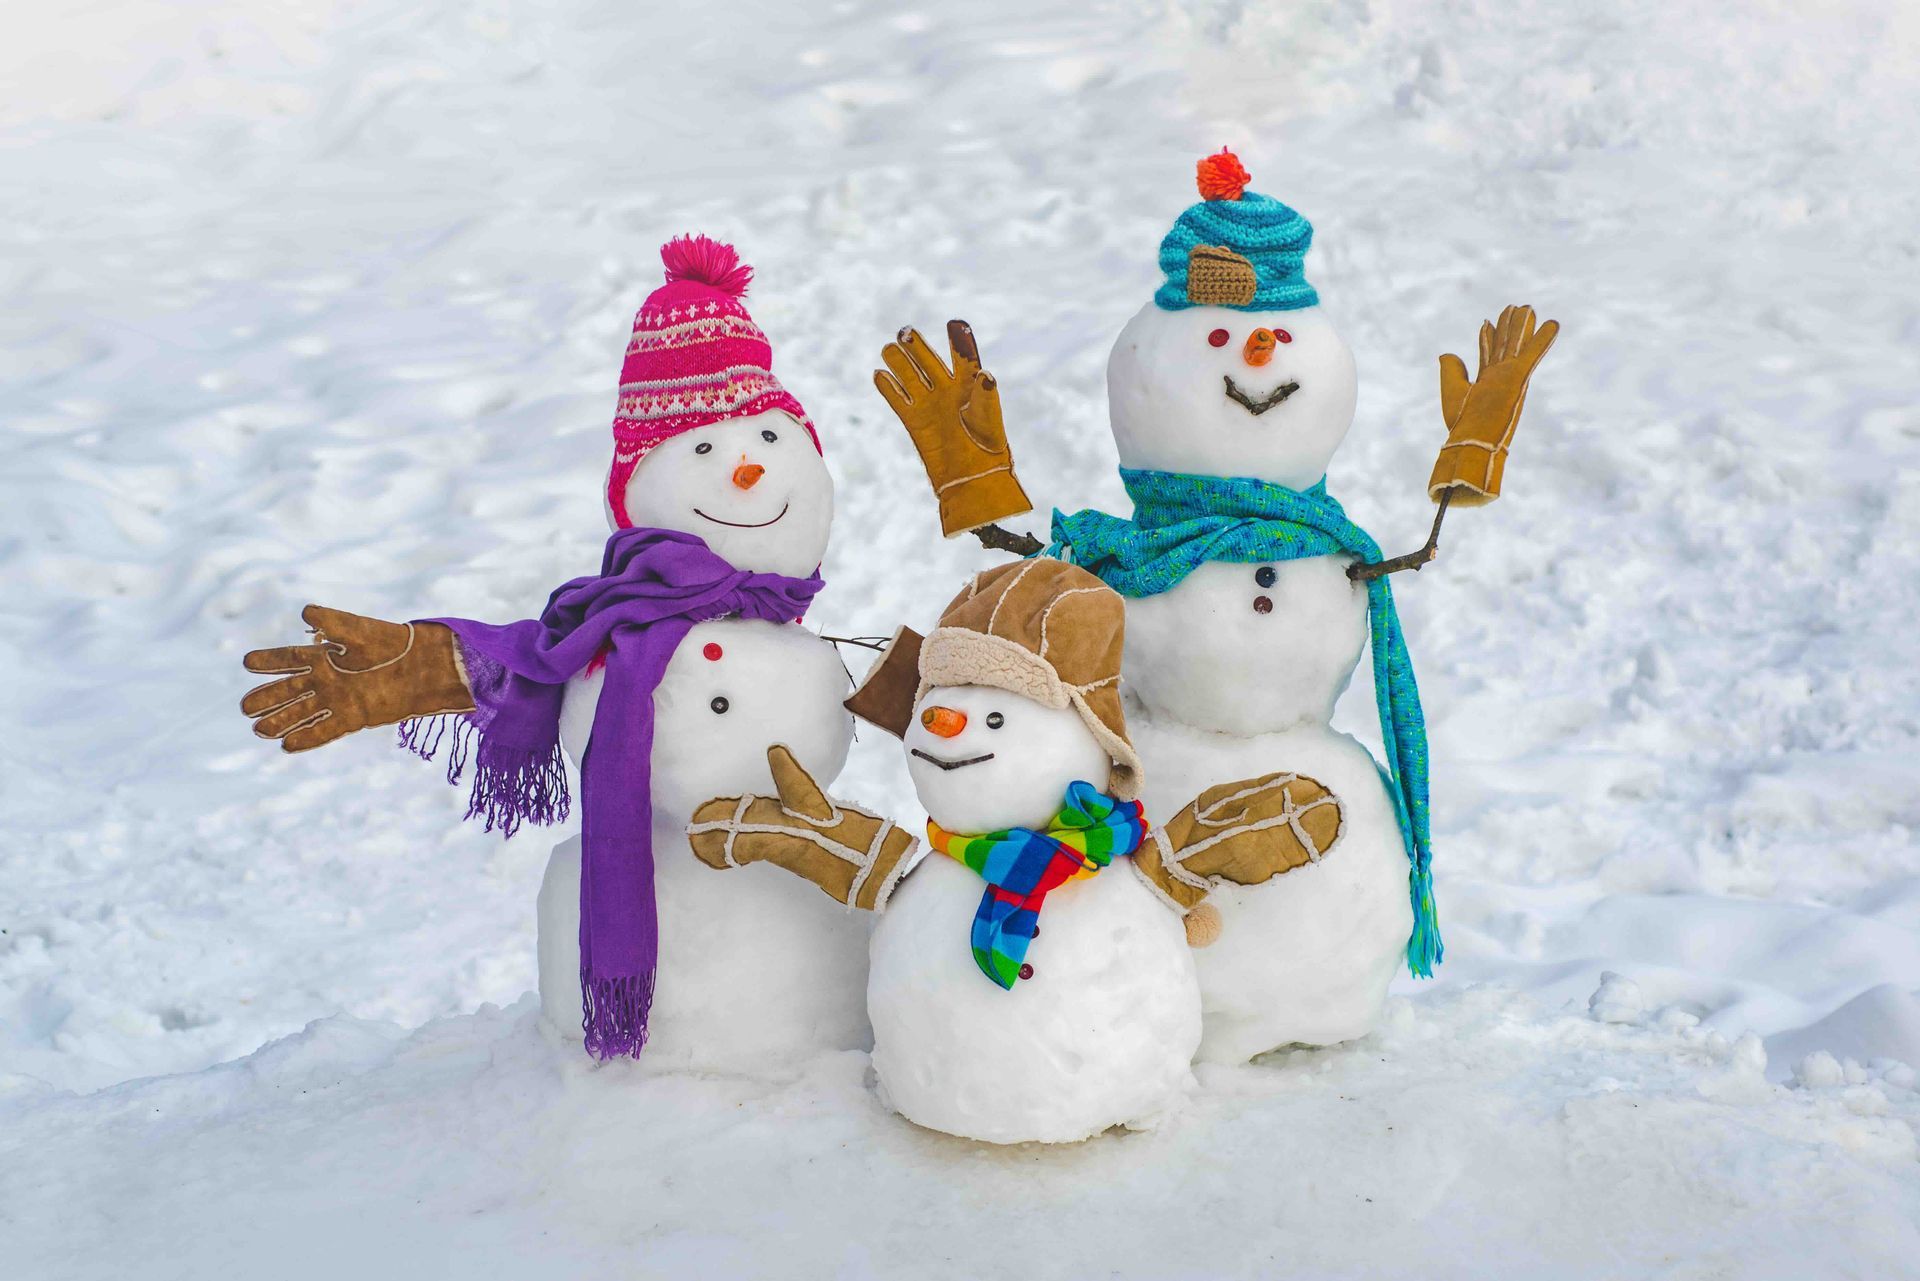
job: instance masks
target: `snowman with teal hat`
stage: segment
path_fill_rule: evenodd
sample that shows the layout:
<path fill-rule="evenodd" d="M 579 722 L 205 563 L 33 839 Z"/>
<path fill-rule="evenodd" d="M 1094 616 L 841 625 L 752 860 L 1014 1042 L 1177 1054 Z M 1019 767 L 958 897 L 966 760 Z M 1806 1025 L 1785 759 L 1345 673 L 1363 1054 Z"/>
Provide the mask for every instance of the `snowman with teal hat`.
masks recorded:
<path fill-rule="evenodd" d="M 1420 699 L 1389 576 L 1433 560 L 1446 511 L 1495 499 L 1530 377 L 1558 330 L 1517 306 L 1481 327 L 1477 372 L 1453 355 L 1440 358 L 1444 444 L 1427 485 L 1436 515 L 1426 546 L 1389 560 L 1328 491 L 1327 470 L 1351 426 L 1358 392 L 1354 359 L 1303 271 L 1314 229 L 1287 204 L 1247 189 L 1248 172 L 1225 150 L 1198 163 L 1200 201 L 1182 213 L 1159 247 L 1164 283 L 1116 339 L 1108 364 L 1109 419 L 1133 516 L 1055 510 L 1047 553 L 1087 568 L 1126 599 L 1125 697 L 1149 779 L 1148 809 L 1191 795 L 1197 782 L 1285 767 L 1318 778 L 1346 801 L 1346 833 L 1338 853 L 1267 885 L 1224 888 L 1189 919 L 1206 1019 L 1201 1059 L 1235 1063 L 1285 1044 L 1330 1044 L 1363 1035 L 1376 1024 L 1390 981 L 1402 964 L 1424 978 L 1443 955 L 1432 895 L 1427 744 Z M 908 427 L 939 495 L 945 533 L 974 532 L 989 546 L 1033 555 L 1041 546 L 995 523 L 1030 508 L 1013 472 L 996 387 L 965 324 L 951 323 L 951 369 L 910 329 L 886 349 L 876 385 Z M 1366 649 L 1386 764 L 1329 722 Z"/>

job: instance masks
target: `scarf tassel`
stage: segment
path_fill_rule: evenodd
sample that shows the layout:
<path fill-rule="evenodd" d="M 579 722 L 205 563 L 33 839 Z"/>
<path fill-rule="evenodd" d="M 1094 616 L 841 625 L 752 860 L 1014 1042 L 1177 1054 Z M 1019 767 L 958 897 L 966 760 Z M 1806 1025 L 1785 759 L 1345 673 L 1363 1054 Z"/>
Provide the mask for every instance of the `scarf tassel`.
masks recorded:
<path fill-rule="evenodd" d="M 584 1044 L 589 1053 L 602 1060 L 620 1057 L 638 1057 L 647 1042 L 649 1013 L 654 991 L 654 971 L 639 975 L 595 978 L 583 969 L 581 974 Z"/>
<path fill-rule="evenodd" d="M 1443 960 L 1444 947 L 1440 934 L 1434 902 L 1430 867 L 1417 862 L 1410 874 L 1410 896 L 1413 910 L 1414 924 L 1406 949 L 1407 962 L 1410 973 L 1416 978 L 1432 978 L 1433 969 Z"/>
<path fill-rule="evenodd" d="M 523 822 L 547 826 L 564 820 L 570 812 L 571 802 L 564 756 L 557 740 L 543 751 L 507 747 L 486 736 L 465 712 L 408 720 L 399 725 L 399 746 L 426 760 L 433 760 L 451 729 L 452 739 L 447 756 L 447 781 L 458 785 L 471 759 L 475 769 L 466 819 L 481 818 L 488 833 L 498 828 L 505 837 L 512 837 Z"/>

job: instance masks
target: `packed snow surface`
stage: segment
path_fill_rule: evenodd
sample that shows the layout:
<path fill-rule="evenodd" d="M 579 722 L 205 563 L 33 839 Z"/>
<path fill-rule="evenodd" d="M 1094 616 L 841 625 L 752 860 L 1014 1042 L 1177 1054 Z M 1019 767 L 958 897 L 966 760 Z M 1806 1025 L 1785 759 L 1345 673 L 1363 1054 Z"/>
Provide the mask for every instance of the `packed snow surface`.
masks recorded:
<path fill-rule="evenodd" d="M 0 813 L 0 1231 L 8 1276 L 403 1275 L 976 1275 L 985 1262 L 1038 1275 L 1901 1276 L 1920 1272 L 1920 850 L 1920 212 L 1909 154 L 1920 103 L 1920 20 L 1893 0 L 1750 5 L 1456 3 L 805 5 L 99 3 L 19 16 L 0 45 L 0 395 Z M 1351 1045 L 1214 1068 L 1162 1126 L 1062 1149 L 989 1149 L 921 1131 L 883 1110 L 860 1051 L 781 1061 L 735 1076 L 591 1063 L 537 1029 L 534 902 L 554 832 L 503 842 L 458 822 L 465 796 L 378 734 L 288 759 L 247 734 L 240 653 L 297 639 L 307 600 L 382 616 L 521 617 L 598 558 L 613 389 L 634 308 L 659 279 L 658 244 L 686 229 L 734 240 L 758 274 L 748 302 L 823 439 L 839 512 L 812 623 L 843 637 L 926 623 L 988 554 L 939 540 L 917 459 L 868 379 L 895 328 L 968 318 L 1000 383 L 1025 482 L 1038 503 L 1123 510 L 1103 388 L 1108 348 L 1157 283 L 1154 247 L 1190 194 L 1193 159 L 1224 144 L 1318 229 L 1307 272 L 1357 358 L 1360 401 L 1329 488 L 1391 553 L 1425 537 L 1424 478 L 1440 439 L 1435 360 L 1512 301 L 1566 326 L 1536 380 L 1499 504 L 1450 517 L 1442 561 L 1398 588 L 1433 738 L 1437 891 L 1449 955 L 1435 983 L 1400 982 L 1379 1032 Z M 913 798 L 896 742 L 864 733 L 835 792 L 911 822 Z M 1358 679 L 1334 723 L 1370 740 L 1371 691 Z"/>

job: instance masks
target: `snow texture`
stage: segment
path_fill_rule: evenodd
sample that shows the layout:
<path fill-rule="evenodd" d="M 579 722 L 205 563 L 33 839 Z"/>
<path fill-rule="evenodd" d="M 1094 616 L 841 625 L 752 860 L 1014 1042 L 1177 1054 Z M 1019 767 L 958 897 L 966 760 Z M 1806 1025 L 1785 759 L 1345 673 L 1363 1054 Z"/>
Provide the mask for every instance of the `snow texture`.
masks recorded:
<path fill-rule="evenodd" d="M 1914 1276 L 1920 1255 L 1920 1012 L 1920 646 L 1920 210 L 1908 155 L 1920 98 L 1920 22 L 1891 0 L 1720 6 L 1390 0 L 901 6 L 351 3 L 100 3 L 23 14 L 0 43 L 1 296 L 0 606 L 0 1227 L 10 1276 L 273 1275 L 973 1275 L 1015 1240 L 1029 1275 Z M 1379 1030 L 1355 1044 L 1200 1070 L 1193 1104 L 1158 1128 L 1062 1149 L 989 1149 L 918 1130 L 883 1109 L 857 1050 L 720 1076 L 591 1063 L 537 1032 L 533 904 L 551 841 L 459 826 L 463 796 L 377 734 L 291 759 L 250 738 L 237 711 L 243 650 L 294 639 L 308 599 L 379 615 L 520 617 L 597 558 L 618 357 L 667 235 L 696 228 L 740 244 L 781 376 L 819 424 L 840 507 L 813 624 L 845 636 L 925 623 L 987 557 L 969 541 L 939 544 L 917 459 L 867 380 L 894 329 L 967 317 L 1000 381 L 1024 481 L 1039 503 L 1123 510 L 1102 382 L 1111 343 L 1157 283 L 1153 249 L 1189 196 L 1193 159 L 1224 144 L 1318 229 L 1307 271 L 1357 358 L 1360 402 L 1330 487 L 1392 553 L 1425 537 L 1423 482 L 1439 439 L 1434 359 L 1516 300 L 1567 326 L 1536 383 L 1499 504 L 1451 518 L 1441 561 L 1399 589 L 1434 741 L 1436 882 L 1449 956 L 1436 983 L 1399 982 Z M 913 806 L 897 742 L 865 733 L 835 791 L 903 818 Z M 1370 740 L 1371 698 L 1359 681 L 1334 723 Z"/>

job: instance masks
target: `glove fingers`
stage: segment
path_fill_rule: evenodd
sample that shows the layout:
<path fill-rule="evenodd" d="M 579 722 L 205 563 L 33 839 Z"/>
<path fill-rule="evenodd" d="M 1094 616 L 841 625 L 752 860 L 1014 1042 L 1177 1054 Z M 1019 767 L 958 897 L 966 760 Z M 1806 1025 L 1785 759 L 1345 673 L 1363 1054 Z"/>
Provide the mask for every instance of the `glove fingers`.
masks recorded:
<path fill-rule="evenodd" d="M 911 398 L 895 377 L 886 371 L 876 370 L 873 377 L 875 387 L 897 417 L 905 423 L 910 423 L 913 408 Z"/>
<path fill-rule="evenodd" d="M 767 758 L 782 806 L 790 811 L 821 821 L 830 820 L 834 806 L 785 745 L 775 744 L 768 749 Z"/>
<path fill-rule="evenodd" d="M 316 693 L 309 692 L 256 719 L 253 726 L 254 733 L 261 738 L 282 739 L 293 731 L 327 713 Z"/>
<path fill-rule="evenodd" d="M 313 677 L 303 674 L 255 687 L 244 696 L 240 704 L 241 712 L 250 717 L 260 717 L 290 704 L 297 698 L 314 690 Z"/>
<path fill-rule="evenodd" d="M 310 603 L 302 612 L 302 619 L 318 635 L 328 641 L 350 644 L 366 638 L 375 625 L 390 627 L 397 625 Z"/>
<path fill-rule="evenodd" d="M 1458 417 L 1467 395 L 1470 385 L 1464 361 L 1456 355 L 1449 353 L 1439 357 L 1440 371 L 1440 392 L 1444 422 L 1450 430 Z"/>
<path fill-rule="evenodd" d="M 1539 326 L 1538 330 L 1531 334 L 1522 352 L 1529 374 L 1552 346 L 1559 330 L 1558 321 L 1548 320 Z"/>
<path fill-rule="evenodd" d="M 1494 328 L 1491 322 L 1484 320 L 1479 332 L 1479 371 L 1483 375 L 1494 361 Z"/>
<path fill-rule="evenodd" d="M 323 746 L 350 733 L 353 728 L 345 719 L 322 712 L 322 718 L 289 731 L 282 740 L 283 750 L 289 753 L 303 752 Z"/>
<path fill-rule="evenodd" d="M 316 645 L 267 648 L 248 652 L 242 659 L 246 670 L 259 674 L 276 674 L 287 675 L 311 673 L 322 653 Z"/>
<path fill-rule="evenodd" d="M 908 327 L 899 332 L 898 345 L 922 379 L 932 388 L 953 380 L 954 375 L 916 329 Z"/>
<path fill-rule="evenodd" d="M 915 364 L 901 344 L 886 344 L 881 353 L 883 362 L 891 373 L 908 393 L 910 397 L 923 390 L 931 390 L 933 384 Z"/>
<path fill-rule="evenodd" d="M 947 329 L 954 374 L 957 379 L 968 380 L 980 370 L 981 364 L 977 341 L 968 324 L 964 320 L 954 319 L 948 322 Z"/>

